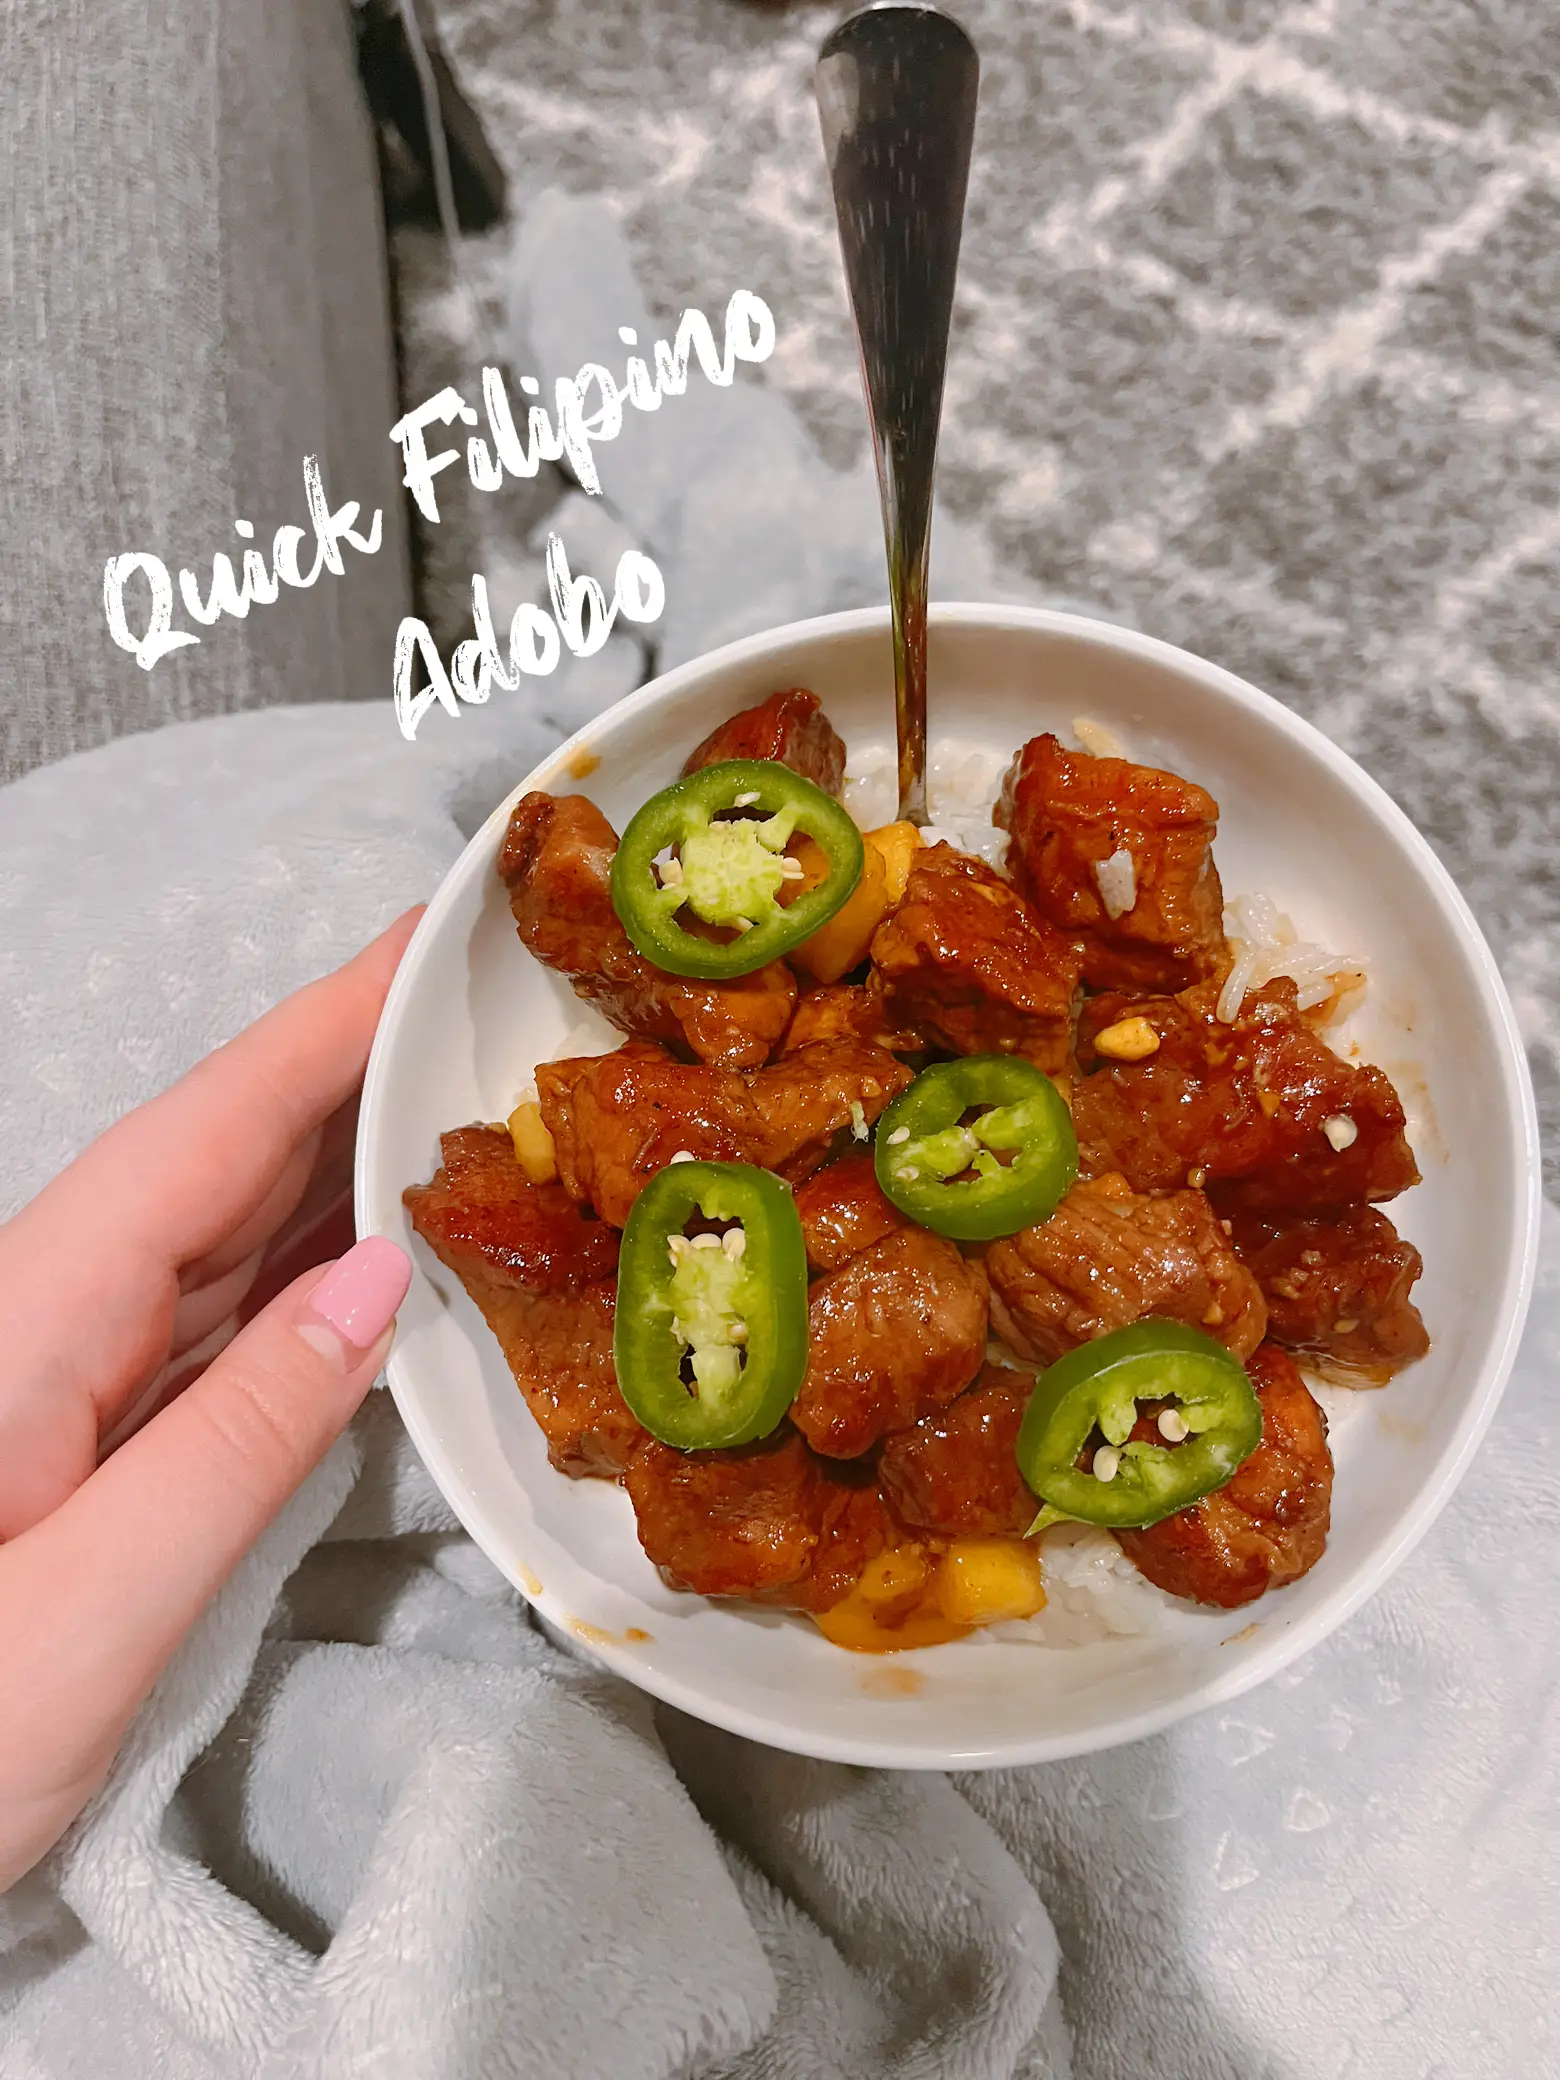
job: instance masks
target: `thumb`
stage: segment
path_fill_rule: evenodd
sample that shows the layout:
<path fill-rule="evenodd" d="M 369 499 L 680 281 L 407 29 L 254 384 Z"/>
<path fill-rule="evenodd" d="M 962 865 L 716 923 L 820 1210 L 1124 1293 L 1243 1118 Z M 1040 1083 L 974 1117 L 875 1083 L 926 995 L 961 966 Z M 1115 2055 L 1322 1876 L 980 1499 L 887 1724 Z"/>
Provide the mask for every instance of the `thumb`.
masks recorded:
<path fill-rule="evenodd" d="M 121 1735 L 183 1637 L 249 1547 L 342 1431 L 383 1363 L 410 1277 L 410 1260 L 387 1238 L 361 1240 L 334 1264 L 299 1278 L 249 1323 L 190 1387 L 112 1455 L 57 1511 L 0 1550 L 0 1651 L 7 1677 L 0 1703 L 0 1754 L 27 1725 L 52 1727 L 59 1789 L 105 1771 Z"/>

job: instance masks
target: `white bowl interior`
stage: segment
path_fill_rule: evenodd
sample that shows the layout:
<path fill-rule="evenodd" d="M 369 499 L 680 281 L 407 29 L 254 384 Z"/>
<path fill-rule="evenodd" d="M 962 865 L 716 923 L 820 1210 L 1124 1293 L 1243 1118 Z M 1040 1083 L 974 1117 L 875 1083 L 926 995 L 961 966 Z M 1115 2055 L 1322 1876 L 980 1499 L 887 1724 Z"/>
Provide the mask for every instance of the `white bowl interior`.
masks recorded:
<path fill-rule="evenodd" d="M 407 955 L 380 1028 L 363 1103 L 358 1162 L 358 1228 L 403 1240 L 418 1264 L 389 1368 L 390 1385 L 417 1446 L 474 1539 L 535 1605 L 603 1661 L 656 1694 L 735 1731 L 801 1752 L 885 1765 L 963 1767 L 1047 1759 L 1130 1739 L 1258 1682 L 1322 1637 L 1382 1581 L 1443 1504 L 1493 1410 L 1511 1361 L 1531 1279 L 1537 1215 L 1537 1144 L 1526 1071 L 1505 997 L 1480 934 L 1428 848 L 1375 785 L 1315 731 L 1233 676 L 1148 639 L 1055 613 L 956 607 L 934 610 L 930 652 L 932 746 L 954 739 L 1006 753 L 1037 732 L 1087 716 L 1117 734 L 1134 757 L 1180 770 L 1214 792 L 1222 811 L 1217 857 L 1227 894 L 1267 892 L 1311 940 L 1365 957 L 1373 980 L 1343 1039 L 1395 1077 L 1425 1181 L 1390 1210 L 1426 1259 L 1419 1297 L 1434 1342 L 1430 1357 L 1381 1393 L 1327 1393 L 1337 1468 L 1330 1547 L 1309 1577 L 1242 1612 L 1218 1613 L 1156 1599 L 1147 1633 L 1068 1648 L 986 1637 L 892 1658 L 858 1657 L 830 1646 L 807 1621 L 673 1594 L 644 1559 L 622 1491 L 557 1475 L 493 1340 L 457 1282 L 413 1236 L 399 1194 L 432 1173 L 441 1129 L 502 1116 L 585 1013 L 570 991 L 521 949 L 493 864 L 512 800 L 530 786 L 589 793 L 619 827 L 718 719 L 782 686 L 813 688 L 854 752 L 893 740 L 891 659 L 884 614 L 839 615 L 732 646 L 632 696 L 526 779 L 472 842 L 439 891 Z"/>

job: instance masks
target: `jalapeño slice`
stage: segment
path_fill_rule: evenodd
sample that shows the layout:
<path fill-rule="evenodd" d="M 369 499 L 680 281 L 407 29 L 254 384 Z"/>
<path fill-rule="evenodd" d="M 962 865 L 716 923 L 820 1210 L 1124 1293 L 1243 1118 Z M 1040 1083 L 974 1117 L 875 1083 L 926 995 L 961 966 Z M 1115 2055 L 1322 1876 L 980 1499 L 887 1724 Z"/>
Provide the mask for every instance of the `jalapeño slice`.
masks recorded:
<path fill-rule="evenodd" d="M 808 1358 L 807 1271 L 801 1224 L 790 1188 L 774 1175 L 752 1166 L 691 1160 L 671 1164 L 652 1178 L 633 1203 L 622 1237 L 614 1325 L 614 1358 L 619 1387 L 634 1416 L 661 1442 L 685 1450 L 730 1447 L 765 1437 L 780 1423 L 800 1387 Z M 695 1212 L 707 1221 L 732 1223 L 723 1234 L 684 1232 Z"/>
<path fill-rule="evenodd" d="M 706 767 L 654 795 L 630 820 L 612 864 L 611 902 L 632 943 L 643 956 L 666 972 L 707 980 L 734 978 L 754 971 L 809 937 L 842 907 L 858 884 L 863 866 L 862 836 L 847 812 L 813 783 L 777 761 L 733 760 Z M 786 885 L 804 879 L 799 863 L 787 859 L 785 847 L 796 833 L 805 833 L 821 847 L 828 865 L 823 879 L 784 905 L 777 899 Z M 702 926 L 731 929 L 730 941 L 705 936 L 678 919 L 681 911 Z M 658 855 L 672 855 L 657 868 Z"/>
<path fill-rule="evenodd" d="M 877 1179 L 886 1196 L 912 1221 L 959 1241 L 990 1241 L 1047 1219 L 1077 1178 L 1077 1143 L 1068 1106 L 1046 1074 L 1022 1057 L 984 1054 L 938 1064 L 926 1069 L 885 1111 L 876 1128 L 874 1156 Z"/>
<path fill-rule="evenodd" d="M 1261 1441 L 1263 1412 L 1246 1370 L 1226 1348 L 1201 1332 L 1178 1323 L 1149 1318 L 1074 1348 L 1039 1376 L 1015 1445 L 1019 1471 L 1045 1506 L 1031 1530 L 1065 1518 L 1113 1528 L 1145 1528 L 1190 1506 L 1227 1482 Z M 1142 1401 L 1168 1403 L 1177 1418 L 1169 1427 L 1185 1440 L 1171 1444 L 1133 1437 Z M 1097 1429 L 1105 1441 L 1086 1472 L 1077 1463 Z"/>

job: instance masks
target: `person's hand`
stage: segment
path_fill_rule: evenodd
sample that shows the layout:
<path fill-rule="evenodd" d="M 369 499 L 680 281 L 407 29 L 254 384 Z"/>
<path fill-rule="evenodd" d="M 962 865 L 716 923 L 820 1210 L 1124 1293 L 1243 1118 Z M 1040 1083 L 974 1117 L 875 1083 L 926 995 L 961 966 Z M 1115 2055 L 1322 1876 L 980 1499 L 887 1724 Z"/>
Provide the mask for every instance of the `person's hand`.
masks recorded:
<path fill-rule="evenodd" d="M 126 1728 L 179 1643 L 242 1555 L 343 1429 L 382 1365 L 411 1272 L 407 1256 L 389 1240 L 368 1237 L 323 1271 L 347 1212 L 354 1105 L 386 990 L 417 917 L 411 912 L 344 968 L 296 994 L 104 1135 L 0 1231 L 0 1844 L 0 1892 L 51 1848 L 103 1780 Z M 314 1266 L 276 1291 L 282 1275 Z"/>

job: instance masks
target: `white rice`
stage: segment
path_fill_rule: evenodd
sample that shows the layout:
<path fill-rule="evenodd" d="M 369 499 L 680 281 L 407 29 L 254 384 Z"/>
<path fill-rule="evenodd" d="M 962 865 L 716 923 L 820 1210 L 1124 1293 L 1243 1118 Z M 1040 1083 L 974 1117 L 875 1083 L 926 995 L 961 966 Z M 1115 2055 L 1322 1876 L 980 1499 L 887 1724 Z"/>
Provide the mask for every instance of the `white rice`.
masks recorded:
<path fill-rule="evenodd" d="M 1047 1647 L 1074 1647 L 1112 1638 L 1140 1636 L 1149 1629 L 1162 1596 L 1138 1571 L 1108 1531 L 1089 1526 L 1062 1523 L 1043 1534 L 1039 1543 L 1047 1605 L 1036 1617 L 986 1627 L 987 1636 Z"/>
<path fill-rule="evenodd" d="M 1296 982 L 1300 1010 L 1313 1010 L 1364 985 L 1365 963 L 1358 957 L 1332 953 L 1299 938 L 1294 924 L 1264 895 L 1247 895 L 1235 897 L 1225 908 L 1224 923 L 1234 962 L 1216 1005 L 1217 1018 L 1231 1024 L 1238 1016 L 1247 994 L 1282 976 Z"/>
<path fill-rule="evenodd" d="M 934 750 L 928 762 L 927 791 L 930 822 L 922 831 L 923 844 L 947 843 L 1000 869 L 1006 857 L 1009 834 L 996 828 L 990 817 L 1010 755 L 954 740 Z M 889 746 L 868 747 L 851 760 L 844 786 L 844 803 L 860 829 L 870 830 L 893 821 L 897 812 L 896 756 Z"/>
<path fill-rule="evenodd" d="M 844 804 L 861 830 L 880 828 L 894 819 L 897 807 L 896 756 L 892 747 L 877 744 L 857 751 L 850 756 L 843 788 Z"/>
<path fill-rule="evenodd" d="M 1132 910 L 1136 903 L 1136 882 L 1135 863 L 1129 849 L 1121 847 L 1105 861 L 1097 863 L 1094 869 L 1094 876 L 1107 917 L 1113 921 Z"/>
<path fill-rule="evenodd" d="M 1104 757 L 1125 758 L 1129 755 L 1121 741 L 1109 729 L 1087 717 L 1080 716 L 1073 719 L 1073 732 L 1080 749 L 1093 756 Z"/>

